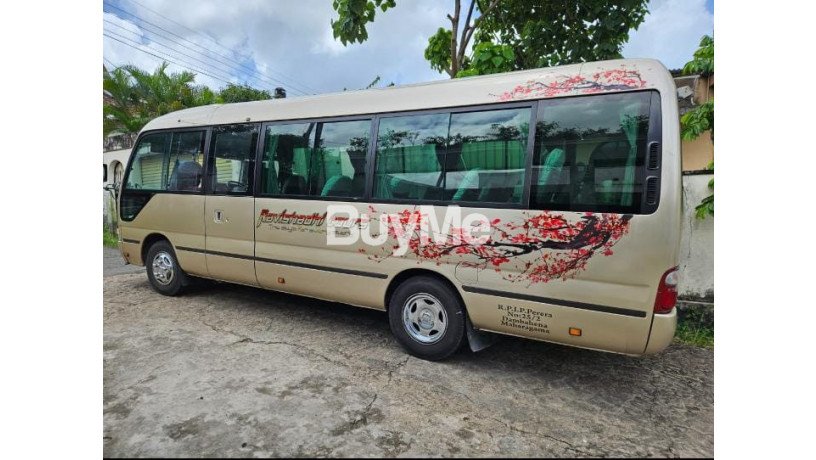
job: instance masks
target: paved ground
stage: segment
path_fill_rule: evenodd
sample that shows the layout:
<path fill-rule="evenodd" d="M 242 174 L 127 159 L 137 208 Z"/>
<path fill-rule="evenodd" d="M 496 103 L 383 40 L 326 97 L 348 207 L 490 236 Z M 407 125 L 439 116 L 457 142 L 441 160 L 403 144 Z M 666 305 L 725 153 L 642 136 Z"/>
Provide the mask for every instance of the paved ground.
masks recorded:
<path fill-rule="evenodd" d="M 128 273 L 145 273 L 145 268 L 131 265 L 126 265 L 122 256 L 118 249 L 103 247 L 103 276 L 105 277 Z"/>
<path fill-rule="evenodd" d="M 675 344 L 657 357 L 633 358 L 508 338 L 477 354 L 461 353 L 440 364 L 408 357 L 392 339 L 384 313 L 220 283 L 201 287 L 181 298 L 164 298 L 150 289 L 144 272 L 124 274 L 104 278 L 104 456 L 713 456 L 713 351 Z"/>

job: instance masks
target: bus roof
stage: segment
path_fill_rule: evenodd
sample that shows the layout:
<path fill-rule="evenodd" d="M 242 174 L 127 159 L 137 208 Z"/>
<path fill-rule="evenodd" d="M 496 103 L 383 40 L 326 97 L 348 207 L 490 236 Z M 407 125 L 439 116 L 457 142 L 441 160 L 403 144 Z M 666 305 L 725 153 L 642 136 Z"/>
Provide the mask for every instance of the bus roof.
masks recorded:
<path fill-rule="evenodd" d="M 519 71 L 506 73 L 363 90 L 349 91 L 319 95 L 229 104 L 216 104 L 186 109 L 167 114 L 150 121 L 142 131 L 175 128 L 266 121 L 275 121 L 360 115 L 475 105 L 530 99 L 644 89 L 673 90 L 674 84 L 670 73 L 659 61 L 651 59 L 622 59 Z"/>

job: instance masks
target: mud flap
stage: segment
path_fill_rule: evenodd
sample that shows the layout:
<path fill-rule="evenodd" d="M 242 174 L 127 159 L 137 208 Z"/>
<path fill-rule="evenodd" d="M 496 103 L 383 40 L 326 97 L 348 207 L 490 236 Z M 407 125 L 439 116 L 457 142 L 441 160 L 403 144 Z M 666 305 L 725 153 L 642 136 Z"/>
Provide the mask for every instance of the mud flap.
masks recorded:
<path fill-rule="evenodd" d="M 499 335 L 491 333 L 479 331 L 474 328 L 468 316 L 466 315 L 466 332 L 469 346 L 472 352 L 477 352 L 487 348 L 497 341 Z"/>

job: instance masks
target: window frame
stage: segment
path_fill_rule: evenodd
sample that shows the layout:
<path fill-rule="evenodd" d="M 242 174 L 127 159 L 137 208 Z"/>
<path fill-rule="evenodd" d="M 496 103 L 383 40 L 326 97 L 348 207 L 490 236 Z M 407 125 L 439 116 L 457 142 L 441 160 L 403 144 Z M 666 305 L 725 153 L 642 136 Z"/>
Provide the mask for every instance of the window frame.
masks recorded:
<path fill-rule="evenodd" d="M 232 196 L 236 197 L 257 196 L 255 192 L 257 173 L 258 156 L 260 143 L 260 131 L 258 131 L 253 154 L 247 158 L 253 169 L 252 174 L 247 177 L 251 182 L 248 186 L 246 192 L 237 193 L 221 192 L 215 192 L 212 188 L 212 179 L 210 173 L 210 165 L 215 159 L 213 150 L 215 146 L 211 141 L 217 129 L 226 129 L 236 126 L 253 126 L 258 129 L 262 126 L 262 122 L 247 122 L 243 123 L 232 123 L 208 126 L 208 134 L 205 146 L 205 154 L 203 186 L 204 194 L 211 196 Z"/>
<path fill-rule="evenodd" d="M 660 202 L 663 163 L 662 154 L 662 105 L 660 92 L 654 88 L 633 90 L 574 95 L 561 97 L 540 99 L 536 101 L 544 104 L 548 101 L 577 98 L 588 98 L 627 94 L 644 93 L 649 95 L 649 106 L 647 110 L 649 117 L 645 143 L 644 164 L 635 170 L 636 177 L 643 189 L 638 206 L 637 212 L 622 211 L 614 206 L 607 206 L 611 209 L 588 209 L 593 207 L 588 205 L 587 209 L 573 209 L 572 204 L 566 209 L 558 206 L 542 207 L 532 207 L 532 181 L 525 189 L 529 194 L 528 209 L 534 211 L 547 211 L 585 213 L 598 213 L 628 215 L 646 215 L 653 214 L 658 209 Z M 646 191 L 647 181 L 653 177 L 657 184 L 657 196 L 654 204 L 649 204 Z M 651 171 L 648 167 L 650 152 L 650 145 L 657 142 L 657 168 Z M 533 173 L 532 169 L 535 151 L 532 145 L 533 151 L 530 157 L 529 171 L 531 180 Z M 540 108 L 536 106 L 536 125 Z M 546 106 L 542 108 L 546 110 Z"/>
<path fill-rule="evenodd" d="M 625 214 L 618 211 L 580 211 L 551 208 L 532 208 L 531 201 L 535 140 L 539 105 L 549 100 L 646 92 L 651 94 L 649 112 L 649 123 L 646 142 L 646 157 L 644 166 L 637 169 L 636 173 L 644 188 L 641 199 L 639 212 L 626 214 L 643 215 L 652 214 L 659 208 L 662 191 L 662 172 L 663 168 L 662 145 L 662 95 L 656 88 L 573 95 L 518 101 L 410 110 L 322 117 L 315 117 L 195 126 L 151 130 L 140 133 L 131 152 L 122 181 L 124 192 L 135 151 L 144 136 L 157 133 L 205 131 L 205 150 L 204 171 L 209 172 L 211 142 L 214 129 L 238 125 L 255 125 L 259 128 L 253 163 L 252 185 L 245 194 L 214 194 L 209 189 L 209 181 L 205 181 L 204 190 L 192 192 L 157 190 L 152 192 L 129 188 L 128 193 L 149 194 L 165 193 L 188 194 L 207 194 L 221 196 L 252 196 L 256 198 L 283 200 L 307 200 L 358 203 L 446 206 L 451 205 L 469 208 L 502 209 L 512 209 L 538 211 L 587 212 Z M 373 192 L 376 169 L 376 158 L 377 140 L 380 120 L 386 118 L 444 113 L 450 114 L 500 110 L 515 108 L 530 108 L 530 128 L 528 134 L 522 199 L 520 203 L 501 203 L 487 202 L 374 198 Z M 305 195 L 274 195 L 261 192 L 261 164 L 266 146 L 266 130 L 268 126 L 302 123 L 323 123 L 368 120 L 370 124 L 368 150 L 366 156 L 366 179 L 363 197 L 328 197 Z M 651 179 L 657 181 L 657 195 L 655 204 L 647 204 L 646 181 Z M 648 169 L 649 147 L 653 142 L 657 143 L 657 168 L 653 170 Z"/>
<path fill-rule="evenodd" d="M 205 187 L 202 185 L 202 190 L 196 191 L 155 190 L 129 189 L 126 187 L 128 182 L 132 164 L 135 158 L 135 153 L 144 137 L 155 134 L 167 133 L 171 134 L 189 132 L 204 132 L 204 163 L 202 166 L 206 172 L 208 161 L 208 154 L 210 139 L 210 135 L 214 126 L 207 126 L 176 128 L 160 129 L 143 132 L 137 137 L 128 159 L 122 178 L 122 192 L 149 194 L 160 194 L 167 193 L 191 195 L 204 194 Z M 169 158 L 170 152 L 168 152 L 163 160 L 163 163 L 167 162 Z M 170 144 L 172 145 L 172 135 Z"/>
<path fill-rule="evenodd" d="M 370 144 L 370 153 L 373 157 L 371 164 L 371 173 L 369 182 L 371 190 L 366 198 L 368 202 L 382 204 L 410 204 L 440 206 L 452 205 L 469 208 L 514 209 L 527 209 L 529 204 L 529 166 L 531 162 L 532 146 L 530 142 L 535 139 L 535 117 L 538 104 L 538 100 L 531 100 L 505 103 L 483 104 L 468 106 L 459 106 L 443 108 L 425 109 L 401 112 L 392 112 L 381 114 L 377 117 L 377 123 L 374 127 L 374 139 L 377 139 L 380 119 L 406 116 L 427 115 L 439 113 L 447 113 L 451 114 L 494 111 L 517 108 L 530 108 L 530 124 L 525 155 L 525 176 L 522 193 L 521 203 L 499 203 L 493 202 L 434 200 L 393 199 L 383 198 L 376 198 L 372 197 L 374 179 L 373 175 L 376 171 L 376 153 L 377 141 Z"/>
<path fill-rule="evenodd" d="M 376 117 L 375 115 L 352 115 L 350 116 L 328 117 L 283 120 L 269 121 L 261 123 L 261 130 L 259 136 L 263 136 L 263 140 L 259 139 L 255 162 L 255 184 L 254 197 L 259 198 L 313 200 L 347 202 L 366 202 L 369 192 L 370 182 L 369 178 L 371 157 L 371 137 L 369 137 L 369 144 L 366 154 L 366 169 L 365 173 L 366 177 L 364 193 L 362 197 L 325 197 L 318 195 L 289 195 L 262 193 L 260 189 L 261 177 L 262 168 L 256 166 L 262 164 L 267 141 L 266 134 L 266 130 L 268 126 L 275 126 L 291 124 L 322 123 L 341 122 L 364 121 L 369 121 L 369 136 L 373 134 L 373 122 Z"/>

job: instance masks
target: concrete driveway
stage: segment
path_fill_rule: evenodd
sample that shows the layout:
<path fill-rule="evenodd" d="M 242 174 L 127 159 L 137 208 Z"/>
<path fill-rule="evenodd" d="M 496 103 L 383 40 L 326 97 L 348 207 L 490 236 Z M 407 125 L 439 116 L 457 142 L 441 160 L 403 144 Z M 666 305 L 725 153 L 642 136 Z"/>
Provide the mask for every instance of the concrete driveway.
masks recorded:
<path fill-rule="evenodd" d="M 115 456 L 713 456 L 713 350 L 677 345 L 654 357 L 633 358 L 506 337 L 482 353 L 460 353 L 440 364 L 408 357 L 391 337 L 385 313 L 222 283 L 199 287 L 181 298 L 162 297 L 150 289 L 143 269 L 138 273 L 106 276 L 104 284 L 104 456 Z"/>

